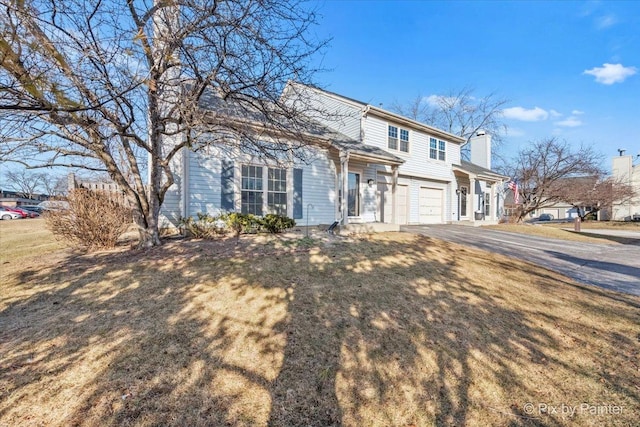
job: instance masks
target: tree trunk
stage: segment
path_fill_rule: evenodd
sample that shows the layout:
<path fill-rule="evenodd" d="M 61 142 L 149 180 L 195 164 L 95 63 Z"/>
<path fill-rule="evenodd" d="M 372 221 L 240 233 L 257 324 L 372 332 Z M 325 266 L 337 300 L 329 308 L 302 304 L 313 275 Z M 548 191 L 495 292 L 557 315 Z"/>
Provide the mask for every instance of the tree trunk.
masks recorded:
<path fill-rule="evenodd" d="M 148 211 L 146 212 L 139 206 L 135 215 L 135 221 L 138 225 L 139 239 L 138 248 L 149 248 L 154 246 L 158 246 L 162 244 L 159 231 L 159 224 L 160 204 L 157 197 L 151 197 L 149 201 Z"/>
<path fill-rule="evenodd" d="M 158 246 L 162 244 L 160 239 L 159 232 L 157 225 L 155 227 L 139 228 L 139 241 L 138 248 L 144 249 L 153 247 L 154 246 Z"/>

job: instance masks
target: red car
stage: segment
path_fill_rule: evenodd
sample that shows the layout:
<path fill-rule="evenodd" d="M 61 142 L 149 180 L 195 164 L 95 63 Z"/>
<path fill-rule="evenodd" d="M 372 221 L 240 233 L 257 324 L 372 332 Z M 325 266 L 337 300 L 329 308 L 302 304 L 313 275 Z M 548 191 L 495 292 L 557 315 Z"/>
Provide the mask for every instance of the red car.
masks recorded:
<path fill-rule="evenodd" d="M 37 213 L 26 210 L 21 209 L 17 207 L 9 207 L 3 206 L 4 209 L 9 211 L 14 212 L 22 216 L 22 218 L 29 218 L 27 217 L 34 218 L 40 215 L 37 214 Z"/>

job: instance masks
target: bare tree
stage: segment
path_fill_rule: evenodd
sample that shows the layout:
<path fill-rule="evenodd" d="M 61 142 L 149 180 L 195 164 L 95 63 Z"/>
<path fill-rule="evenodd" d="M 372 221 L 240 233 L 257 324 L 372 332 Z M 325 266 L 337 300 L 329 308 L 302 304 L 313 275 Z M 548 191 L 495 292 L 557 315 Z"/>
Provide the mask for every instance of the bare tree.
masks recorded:
<path fill-rule="evenodd" d="M 0 160 L 17 161 L 31 168 L 65 166 L 105 172 L 121 187 L 134 210 L 142 247 L 160 244 L 158 228 L 159 214 L 166 192 L 174 183 L 174 161 L 184 149 L 197 149 L 206 144 L 235 144 L 244 150 L 274 157 L 283 151 L 291 152 L 305 143 L 303 115 L 299 104 L 291 105 L 280 99 L 281 90 L 289 79 L 311 84 L 314 55 L 325 43 L 307 37 L 309 27 L 315 24 L 315 12 L 296 0 L 0 0 Z M 270 143 L 265 143 L 265 129 L 271 133 Z"/>
<path fill-rule="evenodd" d="M 506 125 L 502 121 L 502 110 L 509 100 L 499 97 L 495 92 L 478 98 L 474 95 L 475 89 L 468 87 L 457 90 L 452 90 L 444 95 L 433 95 L 426 97 L 419 95 L 407 104 L 395 102 L 390 109 L 411 119 L 422 122 L 462 137 L 468 141 L 481 129 L 492 135 L 492 139 L 497 149 L 502 142 L 502 135 L 506 129 Z"/>
<path fill-rule="evenodd" d="M 597 180 L 605 174 L 600 165 L 603 160 L 602 156 L 594 151 L 589 147 L 581 146 L 575 150 L 565 141 L 560 141 L 555 138 L 547 138 L 533 143 L 520 151 L 516 157 L 504 167 L 503 172 L 517 182 L 520 202 L 517 221 L 521 221 L 524 217 L 535 210 L 551 206 L 560 202 L 565 202 L 567 182 L 569 178 L 589 176 Z"/>
<path fill-rule="evenodd" d="M 44 173 L 38 173 L 23 169 L 22 170 L 12 171 L 7 171 L 5 175 L 6 179 L 5 181 L 8 186 L 19 194 L 24 198 L 33 199 L 36 194 L 43 189 L 44 185 L 47 180 L 47 175 Z"/>
<path fill-rule="evenodd" d="M 47 175 L 43 183 L 43 187 L 47 195 L 51 197 L 56 197 L 61 196 L 67 193 L 68 189 L 68 180 L 66 176 L 51 175 Z"/>
<path fill-rule="evenodd" d="M 598 176 L 587 176 L 566 179 L 557 185 L 554 191 L 558 198 L 574 207 L 583 221 L 588 214 L 594 214 L 604 209 L 610 209 L 614 203 L 627 202 L 636 196 L 636 192 L 634 188 L 626 182 L 610 177 L 599 178 Z"/>

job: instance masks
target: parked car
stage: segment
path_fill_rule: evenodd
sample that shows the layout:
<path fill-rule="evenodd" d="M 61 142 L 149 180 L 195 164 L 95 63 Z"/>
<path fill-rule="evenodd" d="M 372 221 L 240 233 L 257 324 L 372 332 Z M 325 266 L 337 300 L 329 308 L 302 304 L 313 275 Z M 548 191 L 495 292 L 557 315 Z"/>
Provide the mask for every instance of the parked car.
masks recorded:
<path fill-rule="evenodd" d="M 12 211 L 8 210 L 4 207 L 0 207 L 0 218 L 1 220 L 20 219 L 22 218 L 22 215 Z"/>
<path fill-rule="evenodd" d="M 53 210 L 51 211 L 69 209 L 70 205 L 67 201 L 59 200 L 47 200 L 49 201 L 44 201 L 38 204 L 39 205 L 37 206 L 45 211 Z"/>
<path fill-rule="evenodd" d="M 38 215 L 42 214 L 43 210 L 41 207 L 37 206 L 22 206 L 21 209 L 26 210 L 37 213 Z"/>
<path fill-rule="evenodd" d="M 1 206 L 1 208 L 7 211 L 13 212 L 18 214 L 22 218 L 26 218 L 30 215 L 29 214 L 21 209 L 15 207 Z"/>
<path fill-rule="evenodd" d="M 39 214 L 33 211 L 31 211 L 22 207 L 13 207 L 9 209 L 11 209 L 14 211 L 23 215 L 23 218 L 35 218 L 39 216 Z"/>
<path fill-rule="evenodd" d="M 553 220 L 553 216 L 550 214 L 542 214 L 538 217 L 538 221 L 551 221 Z"/>

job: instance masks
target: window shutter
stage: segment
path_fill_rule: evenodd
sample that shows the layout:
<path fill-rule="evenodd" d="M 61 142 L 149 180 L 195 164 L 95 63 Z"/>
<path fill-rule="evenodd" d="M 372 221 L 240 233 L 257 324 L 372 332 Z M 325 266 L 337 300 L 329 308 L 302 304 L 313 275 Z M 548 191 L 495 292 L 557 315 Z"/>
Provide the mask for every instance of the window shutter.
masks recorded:
<path fill-rule="evenodd" d="M 234 165 L 233 161 L 227 160 L 222 160 L 221 165 L 221 202 L 220 206 L 223 211 L 235 211 L 234 194 Z"/>
<path fill-rule="evenodd" d="M 301 169 L 293 169 L 293 219 L 301 219 L 303 216 L 303 188 L 302 184 L 303 170 Z"/>

